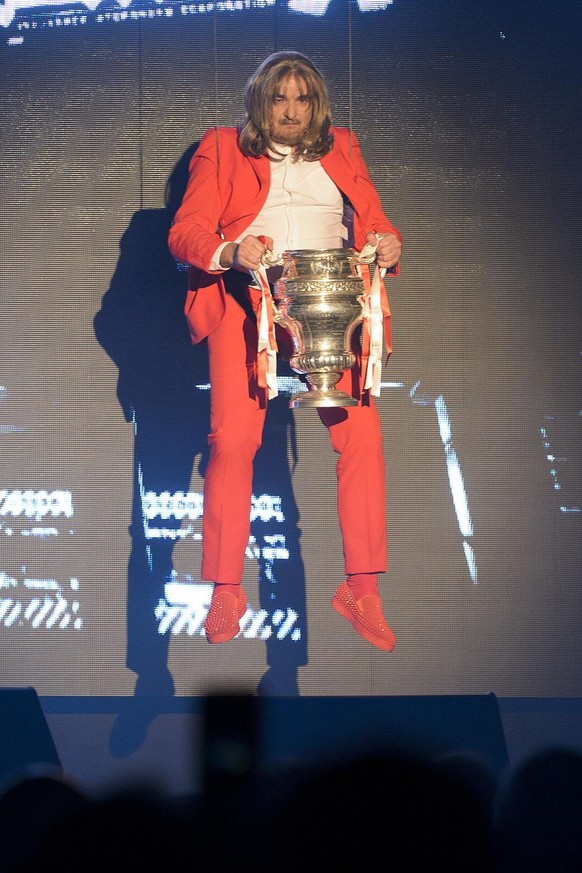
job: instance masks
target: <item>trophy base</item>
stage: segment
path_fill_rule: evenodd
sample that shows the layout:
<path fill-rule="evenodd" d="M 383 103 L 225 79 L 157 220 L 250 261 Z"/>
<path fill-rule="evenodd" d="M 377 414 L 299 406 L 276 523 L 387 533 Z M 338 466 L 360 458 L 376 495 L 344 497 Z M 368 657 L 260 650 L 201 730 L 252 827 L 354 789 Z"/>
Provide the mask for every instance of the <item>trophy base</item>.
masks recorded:
<path fill-rule="evenodd" d="M 307 372 L 303 369 L 298 368 L 295 361 L 291 358 L 291 365 L 295 371 L 306 375 L 308 391 L 297 393 L 291 397 L 288 408 L 315 407 L 344 407 L 357 406 L 358 402 L 350 394 L 335 387 L 341 376 L 341 370 L 315 370 Z M 351 364 L 351 355 L 346 361 Z"/>
<path fill-rule="evenodd" d="M 304 392 L 300 392 L 292 396 L 289 403 L 289 408 L 316 407 L 349 407 L 358 405 L 358 401 L 345 392 L 333 389 L 327 391 L 315 389 Z"/>

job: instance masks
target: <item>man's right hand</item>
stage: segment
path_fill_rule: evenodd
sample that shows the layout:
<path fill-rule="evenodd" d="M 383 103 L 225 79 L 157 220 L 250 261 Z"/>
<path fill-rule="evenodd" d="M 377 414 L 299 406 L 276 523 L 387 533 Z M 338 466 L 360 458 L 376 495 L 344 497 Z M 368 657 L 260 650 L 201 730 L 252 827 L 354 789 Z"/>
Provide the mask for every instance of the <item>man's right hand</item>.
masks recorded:
<path fill-rule="evenodd" d="M 273 245 L 273 240 L 267 237 L 263 237 L 267 244 L 255 236 L 251 235 L 247 235 L 239 244 L 231 243 L 224 247 L 220 260 L 221 266 L 229 268 L 233 268 L 243 272 L 255 271 L 259 269 L 261 259 L 267 250 L 271 250 Z"/>

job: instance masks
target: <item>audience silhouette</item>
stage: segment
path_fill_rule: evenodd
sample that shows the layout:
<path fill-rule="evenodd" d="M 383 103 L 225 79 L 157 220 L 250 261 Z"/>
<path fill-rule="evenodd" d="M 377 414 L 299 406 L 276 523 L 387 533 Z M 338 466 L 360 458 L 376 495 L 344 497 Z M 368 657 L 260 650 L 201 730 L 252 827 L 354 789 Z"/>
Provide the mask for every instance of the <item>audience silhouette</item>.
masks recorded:
<path fill-rule="evenodd" d="M 498 790 L 494 821 L 495 825 L 497 866 L 498 873 L 579 873 L 582 869 L 582 753 L 575 749 L 552 746 L 535 752 L 514 768 Z"/>
<path fill-rule="evenodd" d="M 73 816 L 86 808 L 88 800 L 84 792 L 70 780 L 52 769 L 48 771 L 26 768 L 13 776 L 0 795 L 0 873 L 5 873 L 18 868 L 36 855 L 43 857 L 45 841 L 51 833 L 67 827 Z"/>
<path fill-rule="evenodd" d="M 202 790 L 192 797 L 174 797 L 147 784 L 128 784 L 93 797 L 59 774 L 30 773 L 12 781 L 0 795 L 0 873 L 32 873 L 41 870 L 75 873 L 81 864 L 90 863 L 110 873 L 123 873 L 141 864 L 169 870 L 185 863 L 211 867 L 217 873 L 239 868 L 291 873 L 323 862 L 328 870 L 354 869 L 363 864 L 386 865 L 393 856 L 409 871 L 445 870 L 449 873 L 578 873 L 582 868 L 582 752 L 548 746 L 500 775 L 473 752 L 453 751 L 436 755 L 428 750 L 392 746 L 362 749 L 352 755 L 266 766 L 258 745 L 228 744 L 226 730 L 219 743 L 207 750 Z"/>

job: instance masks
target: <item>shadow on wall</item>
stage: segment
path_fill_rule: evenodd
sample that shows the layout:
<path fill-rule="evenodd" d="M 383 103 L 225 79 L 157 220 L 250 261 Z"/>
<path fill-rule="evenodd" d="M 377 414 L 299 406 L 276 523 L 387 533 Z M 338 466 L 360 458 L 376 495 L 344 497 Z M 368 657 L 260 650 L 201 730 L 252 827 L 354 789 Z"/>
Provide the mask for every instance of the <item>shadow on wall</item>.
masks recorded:
<path fill-rule="evenodd" d="M 189 162 L 198 142 L 185 151 L 167 180 L 164 209 L 143 209 L 135 213 L 121 239 L 118 263 L 93 324 L 97 340 L 118 368 L 117 397 L 126 421 L 134 427 L 132 518 L 130 526 L 131 544 L 127 573 L 127 637 L 126 666 L 137 674 L 134 696 L 125 701 L 112 730 L 109 749 L 114 756 L 126 756 L 142 745 L 150 723 L 175 693 L 173 678 L 167 666 L 171 628 L 160 629 L 159 605 L 164 599 L 166 585 L 173 577 L 173 550 L 183 522 L 180 513 L 168 512 L 161 495 L 188 494 L 193 469 L 203 478 L 208 458 L 209 406 L 207 344 L 192 344 L 184 314 L 188 274 L 178 267 L 167 247 L 168 232 L 186 188 Z M 292 615 L 300 632 L 294 636 L 274 631 L 265 641 L 268 667 L 258 687 L 258 694 L 298 694 L 297 668 L 306 662 L 306 609 L 298 511 L 293 493 L 287 451 L 294 453 L 294 420 L 288 406 L 288 397 L 283 393 L 269 407 L 262 446 L 255 461 L 254 494 L 277 495 L 278 519 L 258 513 L 252 522 L 253 545 L 258 564 L 260 608 L 269 619 Z M 287 377 L 293 375 L 286 362 L 279 361 L 280 372 Z M 151 536 L 154 529 L 164 534 Z"/>

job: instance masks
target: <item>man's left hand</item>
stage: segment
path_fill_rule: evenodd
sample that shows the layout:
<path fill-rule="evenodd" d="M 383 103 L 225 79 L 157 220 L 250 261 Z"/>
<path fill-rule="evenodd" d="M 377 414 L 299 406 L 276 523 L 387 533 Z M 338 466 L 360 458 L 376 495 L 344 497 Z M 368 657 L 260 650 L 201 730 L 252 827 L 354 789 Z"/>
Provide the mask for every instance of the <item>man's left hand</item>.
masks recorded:
<path fill-rule="evenodd" d="M 402 248 L 401 242 L 395 234 L 390 233 L 383 235 L 369 232 L 367 236 L 367 242 L 376 247 L 376 262 L 378 267 L 387 269 L 397 264 L 401 256 Z"/>

